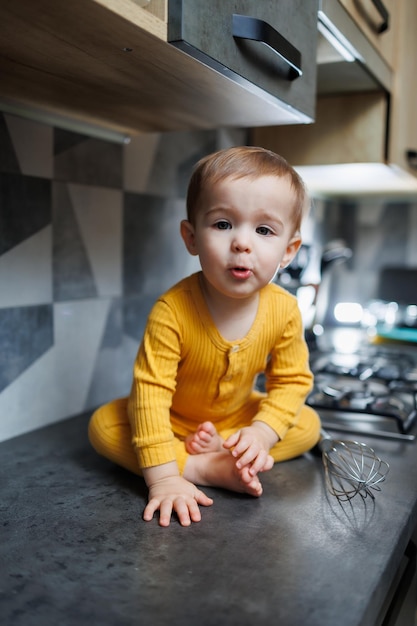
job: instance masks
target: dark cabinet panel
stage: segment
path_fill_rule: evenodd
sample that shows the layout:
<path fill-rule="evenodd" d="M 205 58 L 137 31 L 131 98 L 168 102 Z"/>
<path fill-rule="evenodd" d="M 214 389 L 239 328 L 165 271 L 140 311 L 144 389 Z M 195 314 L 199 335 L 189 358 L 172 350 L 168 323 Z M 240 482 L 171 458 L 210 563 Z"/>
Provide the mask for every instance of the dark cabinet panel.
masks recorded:
<path fill-rule="evenodd" d="M 308 121 L 313 118 L 316 87 L 316 56 L 318 0 L 287 0 L 278 2 L 274 0 L 237 0 L 233 1 L 215 0 L 208 2 L 204 0 L 169 0 L 168 38 L 170 42 L 224 75 L 254 91 L 264 90 L 266 98 L 276 99 L 288 107 L 289 112 L 299 112 L 299 121 Z"/>

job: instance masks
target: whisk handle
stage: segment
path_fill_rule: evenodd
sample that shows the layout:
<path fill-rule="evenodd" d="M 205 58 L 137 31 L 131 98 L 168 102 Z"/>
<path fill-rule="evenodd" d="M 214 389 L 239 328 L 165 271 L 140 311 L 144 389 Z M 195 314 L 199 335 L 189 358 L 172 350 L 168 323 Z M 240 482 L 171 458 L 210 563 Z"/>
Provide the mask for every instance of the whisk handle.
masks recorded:
<path fill-rule="evenodd" d="M 324 438 L 319 441 L 319 447 L 321 451 L 321 452 L 325 453 L 329 451 L 334 448 L 334 442 L 333 440 L 328 438 Z"/>
<path fill-rule="evenodd" d="M 321 451 L 323 452 L 327 452 L 332 449 L 334 445 L 334 441 L 329 434 L 329 433 L 322 428 L 320 430 L 320 439 L 318 444 Z"/>

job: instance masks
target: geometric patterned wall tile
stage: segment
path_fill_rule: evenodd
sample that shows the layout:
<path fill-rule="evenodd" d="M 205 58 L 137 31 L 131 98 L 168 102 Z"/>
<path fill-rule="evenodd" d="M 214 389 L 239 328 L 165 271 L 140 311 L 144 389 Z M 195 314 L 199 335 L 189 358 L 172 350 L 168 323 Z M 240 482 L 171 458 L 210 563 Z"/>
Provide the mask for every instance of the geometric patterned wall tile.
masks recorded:
<path fill-rule="evenodd" d="M 5 388 L 52 346 L 54 341 L 52 305 L 40 305 L 36 306 L 0 309 L 0 392 Z"/>
<path fill-rule="evenodd" d="M 141 296 L 136 296 L 128 297 L 123 299 L 123 328 L 125 335 L 131 338 L 135 341 L 138 348 L 143 336 L 144 331 L 147 318 L 156 299 L 154 295 L 145 295 Z"/>
<path fill-rule="evenodd" d="M 27 306 L 46 303 L 52 303 L 52 228 L 50 224 L 4 254 L 0 256 L 0 308 L 22 306 Z"/>
<path fill-rule="evenodd" d="M 75 183 L 109 187 L 121 188 L 123 183 L 122 165 L 123 161 L 123 145 L 93 138 L 77 133 L 55 128 L 54 133 L 54 180 L 69 181 Z"/>
<path fill-rule="evenodd" d="M 92 408 L 111 400 L 128 394 L 132 383 L 133 364 L 138 350 L 139 342 L 123 334 L 122 329 L 123 320 L 122 315 L 122 300 L 118 299 L 113 301 L 110 307 L 100 347 L 97 352 L 94 370 L 85 406 L 85 410 Z"/>
<path fill-rule="evenodd" d="M 208 130 L 210 131 L 178 132 L 166 133 L 161 136 L 153 161 L 146 192 L 158 195 L 162 194 L 178 198 L 185 197 L 192 168 L 200 158 L 216 150 L 217 140 L 217 130 Z"/>
<path fill-rule="evenodd" d="M 47 425 L 68 416 L 69 414 L 59 410 L 60 403 L 59 388 L 56 388 L 56 359 L 54 353 L 54 346 L 42 355 L 16 379 L 7 386 L 0 394 L 0 441 L 4 441 L 14 437 Z"/>
<path fill-rule="evenodd" d="M 89 137 L 81 133 L 64 130 L 60 128 L 54 128 L 53 150 L 55 158 L 65 154 L 69 154 L 74 148 L 83 143 L 89 139 Z M 57 173 L 55 171 L 55 176 Z"/>
<path fill-rule="evenodd" d="M 102 337 L 100 349 L 110 348 L 112 349 L 119 348 L 122 342 L 123 332 L 122 304 L 121 299 L 115 299 L 110 301 L 110 307 L 108 311 L 105 327 Z"/>
<path fill-rule="evenodd" d="M 53 175 L 53 128 L 47 125 L 35 122 L 11 115 L 6 115 L 5 119 L 20 167 L 20 171 L 26 175 L 48 178 L 51 179 Z"/>
<path fill-rule="evenodd" d="M 133 364 L 137 351 L 137 344 L 129 338 L 125 338 L 118 350 L 108 349 L 100 351 L 97 357 L 94 369 L 94 373 L 84 407 L 83 411 L 92 410 L 114 399 L 129 395 L 132 383 Z"/>
<path fill-rule="evenodd" d="M 20 171 L 19 165 L 15 151 L 6 122 L 4 114 L 0 113 L 0 172 L 19 173 Z"/>
<path fill-rule="evenodd" d="M 90 300 L 53 305 L 54 328 L 55 344 L 35 361 L 0 393 L 0 442 L 12 437 L 83 412 L 93 373 L 96 356 L 100 344 L 109 305 L 107 301 Z"/>
<path fill-rule="evenodd" d="M 123 291 L 125 296 L 129 296 L 143 293 L 143 286 L 147 273 L 152 265 L 153 257 L 158 257 L 159 253 L 156 223 L 163 224 L 161 220 L 165 199 L 145 194 L 124 193 L 124 226 L 123 238 L 124 242 L 123 255 Z M 154 254 L 147 259 L 148 248 L 154 248 Z"/>
<path fill-rule="evenodd" d="M 182 278 L 199 269 L 198 259 L 187 252 L 180 234 L 180 221 L 185 218 L 185 200 L 169 199 L 150 195 L 126 193 L 124 204 L 124 228 L 123 269 L 124 291 L 125 296 L 140 295 L 151 295 L 155 298 L 165 291 Z"/>
<path fill-rule="evenodd" d="M 144 133 L 131 138 L 130 142 L 124 147 L 123 171 L 123 186 L 124 190 L 136 193 L 146 193 L 148 189 L 148 182 L 150 174 L 159 142 L 163 139 L 163 135 L 159 133 Z M 164 190 L 161 185 L 160 192 Z"/>
<path fill-rule="evenodd" d="M 0 172 L 0 254 L 3 254 L 51 223 L 51 181 L 44 179 Z"/>
<path fill-rule="evenodd" d="M 56 302 L 97 297 L 97 291 L 90 263 L 71 202 L 66 184 L 53 183 L 53 297 Z"/>
<path fill-rule="evenodd" d="M 195 165 L 200 159 L 213 152 L 217 149 L 216 144 L 216 135 L 209 137 L 209 141 L 203 146 L 196 146 L 194 152 L 187 157 L 189 158 L 183 158 L 181 162 L 178 164 L 177 183 L 177 196 L 186 198 L 187 189 L 192 171 Z"/>
<path fill-rule="evenodd" d="M 185 197 L 192 168 L 200 158 L 218 149 L 230 147 L 234 145 L 245 145 L 248 139 L 247 131 L 236 128 L 230 129 L 195 131 L 191 132 L 187 131 L 164 133 L 147 133 L 132 137 L 130 141 L 124 148 L 123 172 L 124 176 L 123 187 L 125 191 L 136 193 L 148 193 L 178 198 Z"/>
<path fill-rule="evenodd" d="M 90 264 L 99 297 L 122 296 L 122 202 L 123 196 L 121 190 L 91 186 L 68 184 L 68 192 L 77 220 L 81 235 Z"/>
<path fill-rule="evenodd" d="M 56 370 L 54 374 L 59 392 L 60 412 L 66 407 L 67 415 L 74 415 L 84 410 L 93 375 L 97 354 L 100 348 L 103 334 L 110 305 L 110 300 L 94 300 L 76 301 L 54 304 L 55 346 Z"/>

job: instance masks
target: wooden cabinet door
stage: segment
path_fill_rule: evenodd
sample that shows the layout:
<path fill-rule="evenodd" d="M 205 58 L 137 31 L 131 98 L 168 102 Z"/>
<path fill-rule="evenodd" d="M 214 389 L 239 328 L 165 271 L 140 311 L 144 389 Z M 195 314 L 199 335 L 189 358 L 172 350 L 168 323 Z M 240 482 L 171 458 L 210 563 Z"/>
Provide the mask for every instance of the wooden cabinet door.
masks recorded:
<path fill-rule="evenodd" d="M 398 9 L 399 19 L 399 30 L 402 36 L 398 38 L 397 63 L 397 69 L 395 75 L 391 106 L 389 152 L 390 160 L 417 178 L 417 91 L 415 78 L 416 74 L 417 48 L 417 0 L 400 0 Z"/>
<path fill-rule="evenodd" d="M 398 27 L 398 0 L 338 0 L 346 10 L 361 30 L 391 68 L 395 68 L 397 35 Z"/>

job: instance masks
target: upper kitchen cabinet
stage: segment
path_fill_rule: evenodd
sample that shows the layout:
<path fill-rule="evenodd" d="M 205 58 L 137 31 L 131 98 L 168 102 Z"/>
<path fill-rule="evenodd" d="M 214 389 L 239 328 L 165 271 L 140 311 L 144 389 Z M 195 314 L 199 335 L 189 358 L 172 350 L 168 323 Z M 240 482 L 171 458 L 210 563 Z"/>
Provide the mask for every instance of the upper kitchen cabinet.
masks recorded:
<path fill-rule="evenodd" d="M 417 179 L 417 127 L 416 108 L 417 94 L 415 81 L 417 54 L 417 0 L 401 0 L 399 8 L 399 34 L 397 42 L 397 70 L 394 77 L 394 87 L 392 92 L 391 105 L 392 112 L 389 122 L 389 158 L 404 171 L 412 175 Z"/>
<path fill-rule="evenodd" d="M 40 116 L 57 125 L 74 122 L 98 127 L 123 136 L 145 131 L 162 131 L 233 126 L 238 127 L 307 123 L 314 119 L 316 73 L 315 69 L 318 0 L 262 0 L 212 0 L 72 0 L 68 3 L 61 0 L 16 0 L 0 4 L 0 110 Z"/>
<path fill-rule="evenodd" d="M 394 0 L 338 0 L 352 18 L 357 25 L 391 68 L 395 66 L 395 33 L 397 29 L 396 23 L 398 2 Z"/>
<path fill-rule="evenodd" d="M 398 12 L 389 13 L 384 26 L 381 22 L 372 23 L 372 28 L 365 19 L 363 12 L 357 7 L 364 7 L 369 1 L 373 7 L 373 0 L 320 0 L 319 4 L 318 23 L 319 35 L 317 57 L 317 95 L 380 90 L 391 92 L 395 60 L 393 56 L 398 29 Z M 373 29 L 382 29 L 382 32 L 377 34 Z"/>
<path fill-rule="evenodd" d="M 286 103 L 289 114 L 291 109 L 302 113 L 298 121 L 311 121 L 314 115 L 316 63 L 317 20 L 318 2 L 262 0 L 242 0 L 231 2 L 220 0 L 169 0 L 168 39 L 175 45 L 210 67 L 253 91 L 261 90 L 268 101 L 273 98 Z"/>
<path fill-rule="evenodd" d="M 293 164 L 303 177 L 313 195 L 332 197 L 356 197 L 368 195 L 381 195 L 395 197 L 417 197 L 417 123 L 415 111 L 416 94 L 413 79 L 417 54 L 417 0 L 397 0 L 394 13 L 389 15 L 390 28 L 395 27 L 392 34 L 395 51 L 391 67 L 364 35 L 350 15 L 337 0 L 322 0 L 319 12 L 320 32 L 325 34 L 328 25 L 337 45 L 330 53 L 323 53 L 320 41 L 317 89 L 318 95 L 315 123 L 306 127 L 288 126 L 284 128 L 270 127 L 253 129 L 252 142 L 279 152 Z M 339 16 L 342 9 L 345 14 L 332 31 L 333 22 L 326 18 Z M 333 37 L 329 36 L 325 41 L 329 43 Z M 324 6 L 327 13 L 321 15 Z"/>

